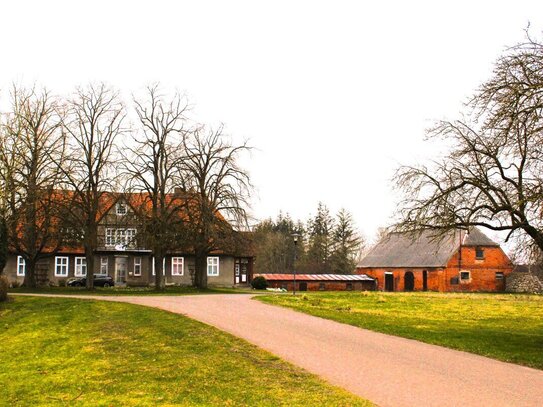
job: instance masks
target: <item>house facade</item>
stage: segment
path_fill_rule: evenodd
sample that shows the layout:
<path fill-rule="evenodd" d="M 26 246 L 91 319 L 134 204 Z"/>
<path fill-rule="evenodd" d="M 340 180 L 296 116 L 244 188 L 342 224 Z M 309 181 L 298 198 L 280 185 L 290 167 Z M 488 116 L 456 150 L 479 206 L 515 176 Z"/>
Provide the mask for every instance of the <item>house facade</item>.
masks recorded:
<path fill-rule="evenodd" d="M 155 285 L 155 261 L 152 251 L 144 247 L 143 238 L 140 233 L 140 223 L 131 204 L 129 195 L 124 195 L 117 199 L 105 199 L 98 231 L 98 246 L 94 258 L 94 274 L 107 274 L 113 278 L 116 286 L 144 286 Z M 49 254 L 37 264 L 36 271 L 40 284 L 65 285 L 70 278 L 86 276 L 88 271 L 83 247 L 76 240 Z M 226 287 L 249 284 L 252 278 L 253 258 L 250 254 L 218 250 L 207 256 L 207 277 L 209 286 Z M 166 285 L 192 285 L 195 271 L 195 257 L 190 251 L 181 249 L 169 252 L 163 260 L 163 277 Z M 4 272 L 10 283 L 18 286 L 23 283 L 26 270 L 25 259 L 17 253 L 10 253 Z"/>
<path fill-rule="evenodd" d="M 513 271 L 513 265 L 500 246 L 485 235 L 478 228 L 472 228 L 468 233 L 464 231 L 454 231 L 438 241 L 429 230 L 424 232 L 419 236 L 414 238 L 405 234 L 392 233 L 380 241 L 357 266 L 356 274 L 365 274 L 375 279 L 377 289 L 384 291 L 422 291 L 457 292 L 495 292 L 504 291 L 506 278 Z"/>

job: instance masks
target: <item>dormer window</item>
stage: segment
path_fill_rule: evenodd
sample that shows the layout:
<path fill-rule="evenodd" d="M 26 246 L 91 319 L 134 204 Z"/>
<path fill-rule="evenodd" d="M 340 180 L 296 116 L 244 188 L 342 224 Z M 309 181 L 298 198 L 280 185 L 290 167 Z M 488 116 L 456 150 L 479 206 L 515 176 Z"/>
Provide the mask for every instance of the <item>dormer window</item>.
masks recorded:
<path fill-rule="evenodd" d="M 476 256 L 475 256 L 477 260 L 483 260 L 484 258 L 484 249 L 482 247 L 478 246 L 475 248 L 475 252 Z"/>
<path fill-rule="evenodd" d="M 127 212 L 127 207 L 126 203 L 122 202 L 118 202 L 116 205 L 116 214 L 119 215 L 125 215 Z"/>

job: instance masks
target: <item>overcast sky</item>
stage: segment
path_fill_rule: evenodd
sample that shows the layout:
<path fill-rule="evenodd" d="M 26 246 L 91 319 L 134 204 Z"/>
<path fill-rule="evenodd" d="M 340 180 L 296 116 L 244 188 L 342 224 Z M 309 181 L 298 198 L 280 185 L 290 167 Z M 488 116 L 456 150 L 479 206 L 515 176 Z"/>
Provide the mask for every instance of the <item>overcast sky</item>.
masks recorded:
<path fill-rule="evenodd" d="M 310 1 L 125 1 L 14 1 L 0 2 L 0 87 L 4 101 L 11 82 L 45 85 L 59 94 L 68 93 L 74 86 L 92 81 L 104 81 L 120 89 L 127 98 L 150 82 L 160 81 L 164 87 L 185 91 L 194 107 L 193 114 L 196 119 L 211 124 L 223 123 L 236 140 L 248 139 L 257 150 L 245 162 L 256 187 L 252 211 L 256 218 L 275 217 L 280 210 L 302 219 L 315 212 L 318 201 L 324 201 L 334 213 L 342 206 L 352 212 L 360 229 L 371 239 L 377 228 L 389 224 L 397 199 L 391 189 L 394 170 L 401 164 L 418 163 L 443 153 L 444 147 L 423 142 L 425 130 L 436 119 L 456 117 L 467 97 L 490 75 L 493 63 L 506 47 L 522 40 L 529 22 L 532 34 L 543 37 L 543 1 Z"/>

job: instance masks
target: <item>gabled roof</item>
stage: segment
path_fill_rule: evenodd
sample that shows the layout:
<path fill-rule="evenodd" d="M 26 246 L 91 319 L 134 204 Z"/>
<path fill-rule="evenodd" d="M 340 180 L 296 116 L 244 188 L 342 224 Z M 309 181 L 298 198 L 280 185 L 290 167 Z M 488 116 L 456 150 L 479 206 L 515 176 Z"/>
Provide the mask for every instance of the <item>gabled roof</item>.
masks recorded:
<path fill-rule="evenodd" d="M 399 267 L 445 267 L 451 257 L 458 249 L 461 243 L 465 246 L 500 246 L 476 228 L 471 228 L 469 234 L 460 230 L 452 231 L 443 237 L 436 238 L 435 231 L 429 230 L 424 231 L 418 236 L 402 233 L 391 233 L 383 239 L 356 265 L 361 268 L 376 267 L 390 268 Z"/>
<path fill-rule="evenodd" d="M 499 247 L 499 244 L 498 244 L 492 240 L 477 228 L 470 228 L 469 234 L 465 235 L 465 238 L 463 242 L 463 246 L 480 246 L 495 247 Z"/>

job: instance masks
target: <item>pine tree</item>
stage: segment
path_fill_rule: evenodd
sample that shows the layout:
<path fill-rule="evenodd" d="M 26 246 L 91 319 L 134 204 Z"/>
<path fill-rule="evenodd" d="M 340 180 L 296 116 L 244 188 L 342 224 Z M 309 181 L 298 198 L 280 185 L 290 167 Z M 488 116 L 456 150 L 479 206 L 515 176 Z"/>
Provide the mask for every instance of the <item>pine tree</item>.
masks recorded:
<path fill-rule="evenodd" d="M 329 210 L 325 204 L 319 202 L 316 216 L 308 221 L 308 230 L 309 238 L 307 256 L 307 265 L 312 273 L 330 273 L 330 258 L 332 251 L 332 233 L 334 226 L 334 220 L 330 215 Z"/>
<path fill-rule="evenodd" d="M 333 247 L 333 252 L 330 258 L 330 265 L 333 273 L 344 274 L 352 274 L 355 268 L 357 256 L 363 244 L 363 240 L 356 232 L 354 222 L 350 213 L 346 209 L 341 209 L 336 216 L 336 220 L 332 235 Z"/>

